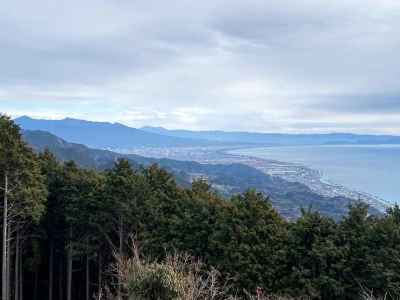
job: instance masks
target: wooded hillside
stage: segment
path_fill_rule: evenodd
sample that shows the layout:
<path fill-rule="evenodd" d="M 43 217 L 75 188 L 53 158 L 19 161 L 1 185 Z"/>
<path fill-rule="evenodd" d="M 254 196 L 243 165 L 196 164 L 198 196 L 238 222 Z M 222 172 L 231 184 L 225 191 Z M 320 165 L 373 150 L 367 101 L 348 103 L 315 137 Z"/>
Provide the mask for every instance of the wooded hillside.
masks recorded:
<path fill-rule="evenodd" d="M 23 141 L 18 127 L 8 117 L 0 116 L 0 170 L 2 209 L 2 299 L 64 300 L 89 300 L 107 285 L 119 299 L 126 299 L 124 286 L 111 267 L 115 262 L 115 255 L 128 257 L 132 254 L 129 247 L 132 236 L 138 242 L 142 253 L 156 261 L 162 260 L 170 253 L 187 253 L 204 261 L 206 269 L 216 268 L 230 282 L 229 291 L 241 297 L 246 290 L 252 293 L 260 289 L 268 293 L 296 296 L 308 296 L 313 299 L 357 299 L 363 287 L 379 295 L 385 294 L 400 295 L 400 207 L 394 206 L 382 217 L 369 216 L 367 206 L 361 202 L 352 205 L 347 216 L 337 222 L 310 209 L 303 211 L 302 216 L 295 221 L 289 222 L 278 213 L 264 195 L 253 190 L 225 199 L 215 193 L 204 180 L 195 181 L 190 188 L 179 187 L 172 175 L 155 165 L 144 168 L 131 166 L 127 160 L 118 160 L 110 170 L 98 171 L 80 168 L 73 161 L 61 163 L 47 150 L 37 156 Z"/>

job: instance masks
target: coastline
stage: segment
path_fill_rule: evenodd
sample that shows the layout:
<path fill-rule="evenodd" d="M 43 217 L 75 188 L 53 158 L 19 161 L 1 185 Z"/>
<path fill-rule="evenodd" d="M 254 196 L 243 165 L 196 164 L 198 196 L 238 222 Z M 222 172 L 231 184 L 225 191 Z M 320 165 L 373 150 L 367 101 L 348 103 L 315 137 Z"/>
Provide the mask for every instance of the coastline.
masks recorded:
<path fill-rule="evenodd" d="M 374 195 L 369 194 L 365 192 L 355 190 L 331 181 L 324 177 L 323 172 L 301 164 L 267 159 L 249 155 L 234 153 L 236 151 L 260 148 L 260 146 L 243 144 L 241 145 L 206 147 L 186 147 L 164 148 L 139 148 L 122 151 L 122 152 L 156 158 L 165 158 L 183 161 L 193 161 L 205 164 L 227 164 L 238 163 L 247 165 L 261 171 L 267 175 L 279 177 L 291 182 L 298 182 L 304 184 L 314 192 L 323 196 L 330 197 L 337 197 L 339 196 L 363 201 L 383 212 L 392 204 Z"/>
<path fill-rule="evenodd" d="M 329 197 L 334 197 L 341 196 L 365 202 L 383 212 L 389 207 L 391 206 L 391 203 L 379 197 L 362 191 L 358 191 L 336 183 L 326 178 L 321 170 L 317 170 L 301 164 L 266 159 L 255 156 L 233 153 L 233 151 L 252 149 L 249 147 L 243 147 L 241 148 L 221 150 L 221 154 L 237 158 L 240 162 L 251 166 L 269 175 L 280 177 L 288 181 L 299 182 L 309 187 L 313 191 L 321 195 Z"/>

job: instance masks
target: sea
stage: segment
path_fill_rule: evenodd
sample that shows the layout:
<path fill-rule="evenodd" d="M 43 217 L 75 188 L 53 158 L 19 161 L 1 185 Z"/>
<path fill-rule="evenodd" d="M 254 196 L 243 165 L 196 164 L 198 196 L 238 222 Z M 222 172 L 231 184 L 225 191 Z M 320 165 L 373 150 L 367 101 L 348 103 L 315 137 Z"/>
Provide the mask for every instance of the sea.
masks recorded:
<path fill-rule="evenodd" d="M 323 175 L 322 179 L 332 183 L 341 185 L 355 191 L 363 192 L 380 198 L 391 203 L 400 203 L 400 145 L 323 145 L 321 146 L 286 146 L 243 149 L 232 151 L 236 154 L 251 156 L 266 159 L 299 164 L 320 171 Z"/>

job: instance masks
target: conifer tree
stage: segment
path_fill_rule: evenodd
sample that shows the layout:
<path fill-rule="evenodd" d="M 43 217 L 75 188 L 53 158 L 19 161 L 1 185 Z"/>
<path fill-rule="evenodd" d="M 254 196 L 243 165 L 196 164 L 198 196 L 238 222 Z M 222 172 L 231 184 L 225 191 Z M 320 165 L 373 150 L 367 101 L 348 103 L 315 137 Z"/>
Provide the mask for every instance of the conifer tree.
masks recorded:
<path fill-rule="evenodd" d="M 44 211 L 45 207 L 44 203 L 46 199 L 46 190 L 37 157 L 29 147 L 22 140 L 19 128 L 9 117 L 1 115 L 0 118 L 0 170 L 2 181 L 1 189 L 3 196 L 2 249 L 2 299 L 9 300 L 11 295 L 10 268 L 11 239 L 14 235 L 16 242 L 15 257 L 16 267 L 19 267 L 20 249 L 20 234 L 24 224 L 31 222 L 38 222 Z M 14 287 L 18 286 L 18 269 L 15 278 L 16 283 Z M 14 292 L 18 295 L 18 289 L 16 288 Z"/>

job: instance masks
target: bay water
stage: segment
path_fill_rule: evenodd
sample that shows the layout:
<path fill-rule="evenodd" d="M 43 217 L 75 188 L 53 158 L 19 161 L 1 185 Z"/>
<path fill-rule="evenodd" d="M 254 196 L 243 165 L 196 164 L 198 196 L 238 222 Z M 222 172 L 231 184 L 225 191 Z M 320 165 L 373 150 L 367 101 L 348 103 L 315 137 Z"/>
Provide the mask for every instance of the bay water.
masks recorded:
<path fill-rule="evenodd" d="M 392 203 L 400 202 L 400 145 L 324 145 L 320 146 L 292 146 L 243 149 L 232 151 L 232 153 L 285 162 L 296 163 L 321 171 L 323 175 L 323 179 L 336 184 L 339 184 L 353 190 L 367 193 L 378 197 Z"/>

